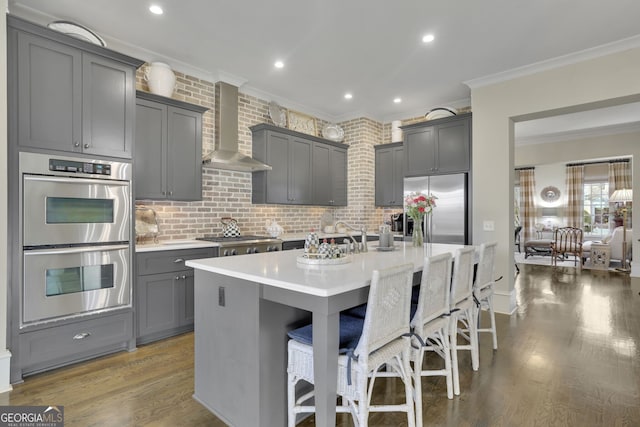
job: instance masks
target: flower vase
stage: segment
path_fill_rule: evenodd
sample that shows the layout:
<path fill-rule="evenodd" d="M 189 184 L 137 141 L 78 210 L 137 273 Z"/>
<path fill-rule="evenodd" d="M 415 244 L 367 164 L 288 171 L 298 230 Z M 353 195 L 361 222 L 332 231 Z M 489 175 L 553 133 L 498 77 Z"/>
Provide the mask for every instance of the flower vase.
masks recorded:
<path fill-rule="evenodd" d="M 412 238 L 413 246 L 418 247 L 422 246 L 423 245 L 423 241 L 422 218 L 415 218 L 414 221 Z"/>

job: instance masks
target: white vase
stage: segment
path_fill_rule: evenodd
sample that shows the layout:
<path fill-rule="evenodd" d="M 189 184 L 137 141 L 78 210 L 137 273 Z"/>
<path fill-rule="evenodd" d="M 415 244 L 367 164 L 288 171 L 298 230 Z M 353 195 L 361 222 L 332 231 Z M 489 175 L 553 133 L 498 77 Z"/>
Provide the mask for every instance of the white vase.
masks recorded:
<path fill-rule="evenodd" d="M 144 74 L 144 78 L 148 85 L 150 92 L 159 95 L 167 97 L 171 97 L 175 89 L 175 84 L 176 78 L 174 73 L 167 64 L 159 62 L 151 62 L 146 68 Z"/>

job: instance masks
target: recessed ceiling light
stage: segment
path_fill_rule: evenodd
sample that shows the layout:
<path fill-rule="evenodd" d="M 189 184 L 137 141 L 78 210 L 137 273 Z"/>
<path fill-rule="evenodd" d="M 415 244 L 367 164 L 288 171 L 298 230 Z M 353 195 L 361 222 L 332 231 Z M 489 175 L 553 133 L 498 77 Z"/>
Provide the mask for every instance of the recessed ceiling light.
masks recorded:
<path fill-rule="evenodd" d="M 422 41 L 425 43 L 429 43 L 433 41 L 434 41 L 435 38 L 433 34 L 428 34 L 423 36 Z"/>
<path fill-rule="evenodd" d="M 348 100 L 353 98 L 353 95 L 350 93 L 346 93 L 344 96 L 345 99 L 349 99 Z"/>
<path fill-rule="evenodd" d="M 158 5 L 152 5 L 149 7 L 149 11 L 154 14 L 158 15 L 162 15 L 163 13 L 163 8 Z"/>
<path fill-rule="evenodd" d="M 284 62 L 279 60 L 275 62 L 274 65 L 276 68 L 280 68 L 279 69 L 284 67 Z"/>
<path fill-rule="evenodd" d="M 396 103 L 401 103 L 402 101 L 403 100 L 399 97 L 397 97 L 393 99 L 393 102 Z"/>

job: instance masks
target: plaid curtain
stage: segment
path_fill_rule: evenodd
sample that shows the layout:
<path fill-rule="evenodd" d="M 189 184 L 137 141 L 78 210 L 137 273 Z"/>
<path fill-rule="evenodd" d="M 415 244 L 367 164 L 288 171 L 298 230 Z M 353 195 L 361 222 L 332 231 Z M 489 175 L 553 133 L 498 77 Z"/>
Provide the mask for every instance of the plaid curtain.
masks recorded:
<path fill-rule="evenodd" d="M 567 205 L 567 225 L 572 227 L 583 228 L 584 216 L 584 166 L 580 165 L 575 166 L 567 166 L 566 169 Z"/>
<path fill-rule="evenodd" d="M 530 240 L 534 232 L 535 215 L 536 215 L 534 202 L 535 182 L 535 170 L 533 169 L 522 169 L 519 171 L 520 191 L 520 217 L 524 242 Z"/>
<path fill-rule="evenodd" d="M 609 196 L 611 196 L 615 190 L 620 189 L 628 188 L 632 188 L 631 174 L 631 170 L 629 162 L 615 162 L 613 163 L 609 163 Z"/>
<path fill-rule="evenodd" d="M 609 171 L 608 175 L 609 187 L 609 198 L 615 190 L 627 188 L 628 189 L 632 189 L 632 180 L 630 163 L 625 161 L 626 162 L 615 162 L 609 163 Z M 612 231 L 615 227 L 615 223 L 613 214 L 617 208 L 616 203 L 609 203 L 609 227 Z"/>

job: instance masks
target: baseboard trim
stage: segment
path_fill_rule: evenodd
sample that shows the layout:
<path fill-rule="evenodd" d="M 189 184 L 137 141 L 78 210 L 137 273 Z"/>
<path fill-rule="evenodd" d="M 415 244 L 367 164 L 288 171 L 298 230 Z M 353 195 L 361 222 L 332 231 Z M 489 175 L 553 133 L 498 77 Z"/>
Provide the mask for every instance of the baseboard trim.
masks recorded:
<path fill-rule="evenodd" d="M 517 308 L 516 297 L 516 292 L 514 288 L 511 292 L 502 292 L 498 291 L 494 292 L 494 299 L 493 303 L 495 312 L 504 314 L 511 315 L 515 312 Z"/>
<path fill-rule="evenodd" d="M 12 390 L 13 389 L 10 382 L 10 370 L 11 352 L 7 349 L 0 351 L 0 393 L 4 393 Z"/>

